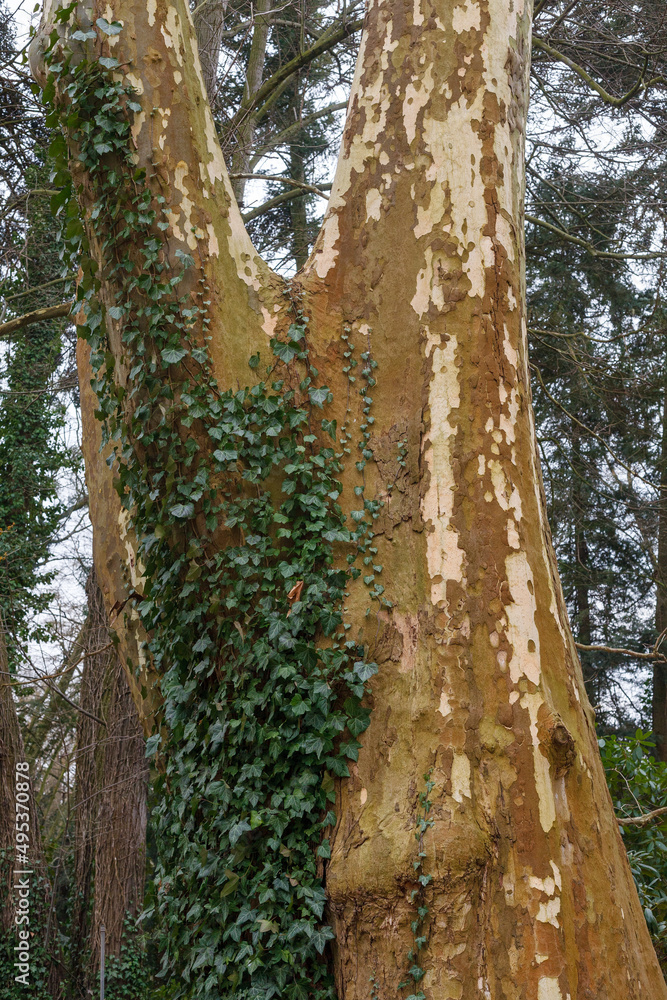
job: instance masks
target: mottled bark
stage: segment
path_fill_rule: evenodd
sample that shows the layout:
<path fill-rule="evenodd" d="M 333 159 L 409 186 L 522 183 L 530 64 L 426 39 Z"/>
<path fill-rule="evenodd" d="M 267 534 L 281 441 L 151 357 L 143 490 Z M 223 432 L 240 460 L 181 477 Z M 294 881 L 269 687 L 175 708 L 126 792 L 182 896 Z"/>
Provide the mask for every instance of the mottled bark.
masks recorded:
<path fill-rule="evenodd" d="M 256 351 L 269 360 L 268 337 L 286 330 L 291 298 L 303 302 L 312 361 L 335 396 L 326 414 L 343 422 L 348 391 L 340 335 L 347 324 L 357 351 L 368 350 L 377 362 L 371 445 L 376 460 L 365 469 L 366 494 L 385 501 L 375 538 L 390 606 L 366 618 L 369 597 L 361 578 L 349 590 L 351 631 L 381 667 L 373 682 L 372 719 L 351 778 L 339 785 L 339 816 L 325 877 L 336 941 L 333 962 L 341 1000 L 367 1000 L 371 972 L 381 999 L 395 996 L 412 942 L 416 812 L 424 773 L 432 770 L 434 825 L 424 839 L 429 919 L 421 985 L 428 999 L 555 1000 L 623 1000 L 667 997 L 627 863 L 598 754 L 594 724 L 569 626 L 548 529 L 532 419 L 526 351 L 523 227 L 523 163 L 531 10 L 524 0 L 413 0 L 375 0 L 369 6 L 334 187 L 323 226 L 310 261 L 289 289 L 260 261 L 243 228 L 215 136 L 185 5 L 115 0 L 94 10 L 125 23 L 113 53 L 128 64 L 145 110 L 135 124 L 138 158 L 168 183 L 172 212 L 168 247 L 193 252 L 211 290 L 211 357 L 217 385 L 247 384 L 247 358 Z M 113 566 L 123 567 L 140 590 L 140 574 L 126 530 L 122 546 L 113 527 L 119 508 L 92 501 L 97 567 L 108 608 L 116 590 Z M 352 458 L 342 476 L 346 509 L 359 506 L 353 490 L 362 481 Z M 109 338 L 121 384 L 129 379 L 116 325 L 110 321 Z M 88 444 L 89 476 L 104 494 L 110 476 Z M 360 426 L 362 404 L 352 391 L 350 427 Z M 85 406 L 84 433 L 93 439 L 92 406 Z M 126 661 L 134 657 L 119 631 Z M 172 111 L 149 117 L 153 107 Z M 101 291 L 110 303 L 115 288 Z"/>

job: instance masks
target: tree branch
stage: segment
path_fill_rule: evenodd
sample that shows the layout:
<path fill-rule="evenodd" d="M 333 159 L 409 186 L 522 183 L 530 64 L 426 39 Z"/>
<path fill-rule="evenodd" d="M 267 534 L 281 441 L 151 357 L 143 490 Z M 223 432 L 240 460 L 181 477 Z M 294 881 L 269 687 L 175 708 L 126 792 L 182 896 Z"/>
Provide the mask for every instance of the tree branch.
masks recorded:
<path fill-rule="evenodd" d="M 617 98 L 607 92 L 601 85 L 597 83 L 583 67 L 556 49 L 551 46 L 538 36 L 533 35 L 532 45 L 561 62 L 578 75 L 593 90 L 600 96 L 605 103 L 617 108 L 622 106 L 634 97 L 644 86 L 644 74 L 646 70 L 648 59 L 647 57 L 639 78 L 626 94 L 621 97 Z M 652 80 L 647 86 L 653 85 L 656 80 Z"/>
<path fill-rule="evenodd" d="M 313 193 L 327 200 L 329 196 L 324 190 L 293 179 L 281 176 L 269 175 L 249 172 L 229 173 L 230 179 L 257 179 L 278 182 L 293 186 L 301 189 L 305 192 Z"/>
<path fill-rule="evenodd" d="M 616 817 L 618 823 L 622 826 L 635 826 L 642 827 L 647 825 L 653 820 L 667 814 L 667 805 L 656 809 L 650 812 L 637 817 Z"/>
<path fill-rule="evenodd" d="M 0 340 L 7 338 L 16 331 L 30 325 L 44 321 L 62 317 L 69 316 L 73 303 L 70 301 L 53 306 L 43 307 L 20 316 L 1 324 L 0 325 Z"/>
<path fill-rule="evenodd" d="M 304 192 L 297 188 L 293 190 L 285 192 L 268 201 L 254 209 L 242 215 L 243 220 L 246 224 L 261 215 L 269 211 L 273 208 L 285 202 L 304 195 Z M 326 185 L 329 189 L 332 185 Z"/>
<path fill-rule="evenodd" d="M 525 215 L 525 221 L 549 230 L 562 238 L 583 248 L 594 257 L 602 259 L 631 260 L 652 260 L 666 257 L 667 253 L 663 251 L 657 251 L 641 253 L 627 253 L 608 251 L 599 251 L 589 242 L 579 237 L 575 236 L 540 218 L 530 215 Z"/>
<path fill-rule="evenodd" d="M 348 101 L 343 101 L 329 106 L 302 119 L 291 124 L 276 135 L 268 139 L 260 146 L 259 146 L 251 160 L 250 167 L 254 167 L 262 158 L 269 149 L 273 149 L 284 142 L 296 132 L 300 131 L 315 121 L 321 118 L 340 110 L 344 110 L 347 106 Z"/>
<path fill-rule="evenodd" d="M 292 59 L 277 71 L 261 86 L 248 103 L 240 108 L 231 123 L 232 128 L 236 127 L 238 121 L 260 107 L 271 95 L 274 90 L 292 76 L 299 70 L 352 34 L 363 28 L 364 19 L 359 19 L 343 25 L 335 31 L 327 30 L 313 46 Z"/>
<path fill-rule="evenodd" d="M 576 649 L 587 651 L 597 651 L 630 656 L 634 658 L 656 661 L 667 662 L 667 657 L 655 651 L 651 652 L 640 652 L 624 648 L 609 647 L 602 645 L 591 645 L 575 642 Z"/>

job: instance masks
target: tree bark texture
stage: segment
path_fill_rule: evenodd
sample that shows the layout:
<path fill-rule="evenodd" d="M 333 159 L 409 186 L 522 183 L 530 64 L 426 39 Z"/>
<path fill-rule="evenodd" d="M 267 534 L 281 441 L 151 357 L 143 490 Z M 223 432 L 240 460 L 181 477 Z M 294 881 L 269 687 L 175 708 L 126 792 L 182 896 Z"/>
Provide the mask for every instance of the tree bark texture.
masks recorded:
<path fill-rule="evenodd" d="M 428 1000 L 623 1000 L 667 997 L 626 859 L 600 762 L 593 721 L 566 613 L 547 524 L 530 401 L 524 304 L 523 185 L 531 16 L 526 0 L 372 0 L 368 9 L 334 186 L 322 229 L 306 267 L 289 283 L 270 272 L 250 243 L 232 193 L 205 94 L 190 17 L 184 2 L 113 0 L 92 12 L 124 23 L 112 53 L 126 63 L 144 109 L 134 122 L 138 161 L 158 177 L 171 205 L 169 247 L 193 253 L 211 291 L 210 355 L 218 386 L 246 385 L 248 356 L 259 350 L 262 364 L 271 360 L 269 338 L 286 332 L 295 300 L 308 318 L 309 357 L 335 398 L 325 413 L 343 423 L 359 427 L 364 403 L 347 380 L 341 332 L 376 361 L 370 461 L 364 470 L 366 494 L 385 501 L 374 543 L 391 607 L 365 617 L 369 596 L 361 578 L 351 585 L 348 611 L 352 632 L 380 667 L 373 686 L 371 722 L 351 778 L 340 783 L 337 824 L 325 878 L 336 943 L 333 958 L 340 1000 L 366 1000 L 372 973 L 381 999 L 393 997 L 407 969 L 415 909 L 418 798 L 431 771 L 434 826 L 423 837 L 429 913 L 421 986 Z M 82 348 L 83 412 L 97 573 L 126 663 L 138 656 L 119 593 L 141 589 L 141 570 L 102 455 Z M 352 510 L 362 478 L 352 455 L 342 476 L 345 507 Z M 120 383 L 130 379 L 115 323 L 107 329 Z M 115 288 L 102 287 L 110 305 Z"/>
<path fill-rule="evenodd" d="M 217 82 L 217 74 L 225 15 L 227 6 L 227 0 L 202 0 L 197 5 L 194 12 L 194 19 L 198 48 L 201 64 L 203 79 L 209 101 L 212 105 L 216 97 Z"/>
<path fill-rule="evenodd" d="M 665 379 L 662 422 L 660 491 L 658 513 L 658 539 L 656 577 L 656 605 L 655 624 L 658 637 L 663 636 L 667 628 L 667 379 Z M 656 661 L 653 667 L 652 710 L 652 722 L 656 745 L 656 757 L 662 761 L 667 761 L 667 669 L 664 663 Z"/>
<path fill-rule="evenodd" d="M 93 987 L 99 962 L 100 924 L 106 927 L 107 954 L 119 956 L 126 914 L 137 915 L 142 906 L 145 870 L 147 770 L 143 734 L 125 672 L 115 651 L 110 645 L 107 611 L 93 570 L 87 583 L 88 615 L 85 658 L 81 684 L 81 706 L 88 714 L 80 714 L 77 735 L 75 812 L 75 867 L 76 903 L 72 921 L 73 950 L 81 956 L 78 968 L 82 990 Z M 101 719 L 104 725 L 96 722 L 93 716 Z"/>

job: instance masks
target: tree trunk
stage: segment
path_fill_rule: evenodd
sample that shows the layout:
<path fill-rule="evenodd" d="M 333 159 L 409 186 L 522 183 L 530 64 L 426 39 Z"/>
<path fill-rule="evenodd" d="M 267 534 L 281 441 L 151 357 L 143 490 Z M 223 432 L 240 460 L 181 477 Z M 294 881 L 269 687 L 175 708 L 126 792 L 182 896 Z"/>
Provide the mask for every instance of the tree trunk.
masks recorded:
<path fill-rule="evenodd" d="M 305 195 L 291 200 L 289 204 L 290 219 L 293 236 L 293 248 L 292 252 L 298 272 L 305 264 L 308 257 L 308 229 L 306 199 Z M 290 144 L 290 177 L 297 181 L 306 183 L 305 168 L 303 154 L 302 137 L 297 134 L 296 140 Z"/>
<path fill-rule="evenodd" d="M 666 379 L 663 400 L 662 429 L 660 467 L 660 488 L 658 514 L 658 535 L 656 581 L 656 602 L 655 623 L 657 636 L 663 636 L 667 628 L 667 381 Z M 667 762 L 667 668 L 664 663 L 656 662 L 653 668 L 652 707 L 652 720 L 653 732 L 656 744 L 656 755 L 659 760 Z M 662 648 L 666 647 L 663 641 Z"/>
<path fill-rule="evenodd" d="M 16 896 L 13 890 L 16 840 L 15 819 L 16 783 L 16 763 L 25 761 L 23 742 L 12 691 L 2 619 L 0 617 L 0 850 L 2 854 L 0 872 L 0 932 L 11 932 L 14 926 Z M 30 822 L 33 828 L 28 857 L 32 858 L 39 845 L 33 794 L 31 787 L 29 804 Z"/>
<path fill-rule="evenodd" d="M 144 755 L 144 738 L 125 674 L 115 650 L 111 647 L 106 609 L 93 570 L 87 583 L 88 613 L 84 667 L 82 675 L 80 705 L 87 714 L 80 713 L 77 731 L 75 816 L 75 871 L 76 897 L 72 922 L 73 954 L 78 956 L 72 967 L 82 994 L 94 987 L 99 961 L 100 924 L 106 927 L 107 955 L 120 956 L 123 940 L 125 915 L 136 916 L 142 905 L 145 868 L 147 767 Z"/>
<path fill-rule="evenodd" d="M 217 80 L 217 74 L 224 23 L 227 6 L 227 0 L 201 0 L 197 4 L 193 13 L 199 54 L 205 88 L 209 102 L 213 105 L 216 96 Z"/>
<path fill-rule="evenodd" d="M 587 507 L 584 484 L 586 477 L 586 471 L 583 466 L 581 451 L 580 427 L 573 423 L 571 428 L 573 447 L 573 469 L 574 473 L 573 510 L 575 553 L 575 582 L 574 586 L 575 612 L 575 635 L 578 642 L 584 645 L 592 645 L 589 552 L 585 528 Z M 579 653 L 582 666 L 584 683 L 588 697 L 594 705 L 598 706 L 600 686 L 596 674 L 591 651 L 583 651 Z"/>
<path fill-rule="evenodd" d="M 8 977 L 5 988 L 20 990 L 31 989 L 37 1000 L 48 997 L 59 1000 L 60 965 L 54 955 L 58 952 L 56 919 L 53 910 L 54 902 L 42 852 L 39 823 L 28 762 L 25 756 L 22 734 L 12 691 L 3 623 L 0 615 L 0 975 Z M 15 975 L 25 974 L 25 968 L 14 969 L 20 929 L 30 933 L 30 954 L 28 978 L 19 985 L 12 982 Z M 17 832 L 23 833 L 26 813 L 28 826 L 27 854 L 19 854 Z M 25 796 L 24 785 L 28 783 L 28 801 L 17 815 L 18 793 Z M 20 897 L 28 895 L 27 923 L 23 919 L 26 914 L 21 908 Z"/>
<path fill-rule="evenodd" d="M 335 399 L 324 412 L 352 429 L 371 426 L 367 448 L 375 458 L 359 473 L 353 455 L 342 475 L 344 509 L 356 509 L 355 486 L 384 502 L 374 541 L 390 605 L 367 617 L 368 592 L 362 578 L 350 584 L 347 606 L 352 635 L 380 665 L 372 686 L 372 716 L 356 766 L 338 788 L 338 820 L 324 877 L 336 940 L 333 962 L 340 1000 L 365 1000 L 369 994 L 390 998 L 407 973 L 419 892 L 430 909 L 418 962 L 426 971 L 418 986 L 431 998 L 533 1000 L 666 998 L 666 990 L 638 901 L 601 767 L 593 721 L 567 618 L 548 529 L 532 419 L 526 350 L 523 230 L 523 161 L 530 47 L 530 5 L 494 0 L 373 1 L 368 10 L 337 172 L 325 221 L 308 265 L 291 285 L 271 274 L 250 244 L 231 191 L 198 72 L 192 26 L 183 0 L 166 8 L 118 0 L 94 11 L 124 23 L 113 53 L 139 79 L 145 116 L 135 119 L 137 158 L 169 191 L 172 226 L 166 237 L 170 251 L 196 252 L 201 278 L 211 290 L 209 350 L 218 387 L 246 385 L 249 355 L 271 360 L 267 338 L 287 332 L 292 299 L 303 303 L 311 361 Z M 141 569 L 116 500 L 93 503 L 93 482 L 109 498 L 111 473 L 90 443 L 86 446 L 97 569 L 110 613 L 120 566 L 141 592 Z M 341 334 L 349 329 L 349 340 L 376 362 L 372 426 L 364 422 L 366 401 L 351 388 Z M 432 881 L 420 891 L 416 872 L 423 775 L 430 773 L 433 826 L 423 833 L 423 869 Z M 131 387 L 130 366 L 116 321 L 108 321 L 109 346 L 120 386 Z M 212 443 L 194 425 L 186 431 L 205 451 Z M 84 434 L 93 439 L 91 402 L 84 404 Z M 105 280 L 100 295 L 112 306 L 116 279 Z M 125 661 L 136 660 L 120 627 Z M 171 114 L 150 118 L 151 109 L 171 106 Z M 82 182 L 82 209 L 90 208 Z"/>
<path fill-rule="evenodd" d="M 253 149 L 256 121 L 254 112 L 245 110 L 251 103 L 261 85 L 267 51 L 267 46 L 270 27 L 270 15 L 272 8 L 272 0 L 257 0 L 256 18 L 246 72 L 246 80 L 243 100 L 239 111 L 240 121 L 234 137 L 235 145 L 231 163 L 233 173 L 248 173 Z M 243 204 L 246 179 L 242 177 L 236 177 L 232 184 L 234 195 L 239 205 Z"/>

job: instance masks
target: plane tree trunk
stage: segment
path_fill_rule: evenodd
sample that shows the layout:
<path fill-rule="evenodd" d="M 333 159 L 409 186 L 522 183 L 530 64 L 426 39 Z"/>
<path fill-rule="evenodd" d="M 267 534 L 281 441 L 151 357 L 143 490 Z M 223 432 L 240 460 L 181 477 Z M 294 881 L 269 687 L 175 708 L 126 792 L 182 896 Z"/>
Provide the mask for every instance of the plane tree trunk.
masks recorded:
<path fill-rule="evenodd" d="M 371 722 L 351 776 L 338 784 L 338 819 L 324 876 L 336 940 L 332 960 L 340 1000 L 393 996 L 410 963 L 420 845 L 428 911 L 419 963 L 426 972 L 418 985 L 428 999 L 619 1000 L 667 997 L 621 842 L 598 753 L 594 724 L 566 614 L 546 518 L 531 408 L 526 349 L 523 228 L 524 143 L 530 52 L 531 5 L 503 0 L 373 0 L 368 9 L 334 186 L 324 223 L 309 262 L 290 283 L 271 273 L 249 242 L 232 193 L 206 101 L 187 5 L 111 0 L 92 13 L 124 24 L 113 50 L 139 92 L 143 110 L 134 121 L 137 159 L 169 194 L 168 250 L 192 253 L 210 293 L 209 354 L 218 387 L 245 386 L 250 354 L 270 361 L 269 337 L 285 335 L 296 300 L 308 319 L 309 360 L 334 396 L 324 413 L 349 428 L 351 456 L 342 475 L 344 508 L 356 508 L 355 486 L 384 503 L 373 540 L 388 603 L 367 617 L 368 591 L 362 578 L 351 583 L 347 609 L 352 634 L 380 666 L 372 683 Z M 85 347 L 80 348 L 84 434 L 97 572 L 126 666 L 142 663 L 132 593 L 141 594 L 142 576 L 129 516 L 121 511 L 99 443 Z M 109 320 L 108 337 L 118 383 L 128 388 L 131 368 L 115 322 Z M 368 360 L 375 361 L 371 425 L 357 389 Z M 426 774 L 430 774 L 431 825 L 416 841 Z M 372 460 L 359 472 L 358 431 L 363 423 Z M 132 683 L 148 729 L 156 705 Z M 84 172 L 75 164 L 83 211 L 90 207 Z M 103 281 L 101 296 L 110 306 L 117 288 Z M 212 446 L 194 426 L 189 431 L 203 450 Z M 148 690 L 152 667 L 142 661 Z"/>

